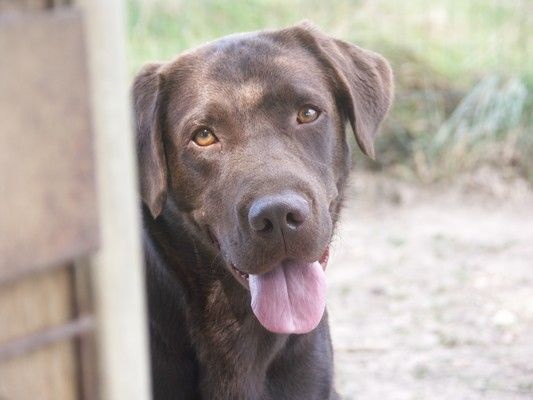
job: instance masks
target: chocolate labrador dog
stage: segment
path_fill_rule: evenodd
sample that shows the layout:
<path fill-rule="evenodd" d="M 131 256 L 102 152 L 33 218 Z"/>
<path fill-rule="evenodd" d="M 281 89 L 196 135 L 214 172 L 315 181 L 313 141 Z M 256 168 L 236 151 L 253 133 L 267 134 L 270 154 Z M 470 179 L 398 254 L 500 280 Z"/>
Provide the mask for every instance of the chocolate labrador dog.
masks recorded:
<path fill-rule="evenodd" d="M 286 29 L 228 36 L 185 53 L 169 62 L 149 64 L 136 77 L 133 90 L 141 188 L 149 302 L 153 389 L 154 399 L 273 400 L 325 400 L 338 398 L 333 385 L 332 349 L 325 308 L 328 249 L 342 202 L 343 191 L 350 167 L 350 151 L 344 128 L 349 120 L 361 151 L 373 158 L 373 140 L 392 100 L 392 79 L 390 67 L 381 56 L 351 44 L 327 36 L 306 22 Z"/>

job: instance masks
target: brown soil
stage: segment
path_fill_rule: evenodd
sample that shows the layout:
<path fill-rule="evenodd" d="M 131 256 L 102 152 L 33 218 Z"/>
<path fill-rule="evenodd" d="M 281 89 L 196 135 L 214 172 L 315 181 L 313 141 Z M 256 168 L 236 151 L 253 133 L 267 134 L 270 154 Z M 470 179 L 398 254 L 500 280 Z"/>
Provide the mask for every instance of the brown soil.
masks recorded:
<path fill-rule="evenodd" d="M 356 174 L 346 198 L 346 205 L 333 246 L 329 268 L 329 310 L 336 361 L 337 386 L 344 399 L 382 400 L 395 399 L 533 399 L 533 194 L 525 182 L 494 177 L 491 171 L 482 171 L 475 175 L 459 179 L 456 183 L 422 188 L 378 175 Z"/>

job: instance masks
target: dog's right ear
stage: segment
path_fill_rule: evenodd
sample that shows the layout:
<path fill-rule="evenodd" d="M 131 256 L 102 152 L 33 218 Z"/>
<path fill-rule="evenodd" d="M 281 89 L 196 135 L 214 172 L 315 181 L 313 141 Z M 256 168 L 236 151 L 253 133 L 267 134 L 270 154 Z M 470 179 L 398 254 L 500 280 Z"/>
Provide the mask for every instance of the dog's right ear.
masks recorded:
<path fill-rule="evenodd" d="M 301 46 L 315 55 L 326 69 L 326 76 L 332 80 L 334 89 L 337 94 L 337 98 L 354 131 L 356 140 L 363 153 L 374 159 L 374 139 L 381 123 L 389 110 L 393 96 L 393 78 L 392 71 L 388 63 L 382 56 L 349 43 L 336 39 L 324 34 L 309 22 L 305 22 L 281 31 L 290 38 L 297 38 Z"/>
<path fill-rule="evenodd" d="M 141 197 L 150 210 L 151 214 L 155 218 L 160 214 L 165 204 L 167 193 L 167 170 L 159 114 L 159 101 L 162 78 L 159 72 L 161 64 L 148 64 L 139 73 L 134 80 L 133 89 L 133 97 L 136 131 L 136 140 L 139 169 Z"/>

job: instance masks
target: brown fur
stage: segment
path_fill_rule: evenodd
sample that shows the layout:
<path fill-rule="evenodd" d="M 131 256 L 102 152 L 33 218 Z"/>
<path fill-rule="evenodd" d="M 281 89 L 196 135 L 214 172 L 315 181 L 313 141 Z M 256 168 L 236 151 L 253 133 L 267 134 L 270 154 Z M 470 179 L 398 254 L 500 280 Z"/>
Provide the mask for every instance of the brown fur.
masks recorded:
<path fill-rule="evenodd" d="M 167 63 L 149 64 L 136 76 L 133 93 L 137 126 L 141 189 L 144 206 L 144 239 L 147 267 L 154 395 L 156 399 L 293 399 L 320 400 L 337 398 L 333 385 L 332 351 L 326 314 L 316 329 L 304 335 L 283 335 L 271 333 L 261 326 L 251 311 L 249 293 L 229 272 L 231 263 L 248 273 L 262 273 L 286 258 L 316 261 L 329 244 L 341 205 L 343 189 L 349 172 L 350 152 L 344 133 L 346 120 L 352 124 L 359 147 L 369 156 L 374 157 L 373 139 L 390 105 L 392 93 L 391 69 L 381 56 L 325 35 L 308 24 L 301 24 L 287 29 L 230 36 L 192 50 Z M 311 206 L 311 214 L 295 235 L 262 237 L 251 230 L 245 217 L 256 199 L 287 192 L 295 193 Z M 191 142 L 192 133 L 200 126 L 207 126 L 215 132 L 220 142 L 206 148 L 200 148 Z M 318 107 L 322 114 L 314 123 L 298 125 L 294 119 L 299 107 L 310 104 Z"/>

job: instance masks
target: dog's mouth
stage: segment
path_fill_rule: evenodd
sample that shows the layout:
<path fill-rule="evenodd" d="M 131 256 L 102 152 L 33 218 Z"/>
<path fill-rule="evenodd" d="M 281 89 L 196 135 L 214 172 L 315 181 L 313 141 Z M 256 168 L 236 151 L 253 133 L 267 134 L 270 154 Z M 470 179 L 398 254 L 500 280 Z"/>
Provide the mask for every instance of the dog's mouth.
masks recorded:
<path fill-rule="evenodd" d="M 321 321 L 325 308 L 326 288 L 325 271 L 329 257 L 329 245 L 324 251 L 319 260 L 310 263 L 298 260 L 286 259 L 272 266 L 268 272 L 259 274 L 250 274 L 239 269 L 235 264 L 231 263 L 229 270 L 236 280 L 251 293 L 251 308 L 261 325 L 271 332 L 287 334 L 300 334 L 312 331 Z M 220 245 L 214 235 L 210 233 L 210 237 L 214 245 L 220 249 Z"/>
<path fill-rule="evenodd" d="M 240 270 L 232 263 L 230 263 L 231 271 L 235 277 L 246 289 L 250 290 L 249 282 L 249 278 L 250 274 Z M 326 270 L 329 257 L 329 246 L 328 246 L 321 257 L 318 261 L 324 271 Z M 213 243 L 217 243 L 218 247 L 218 241 Z"/>

